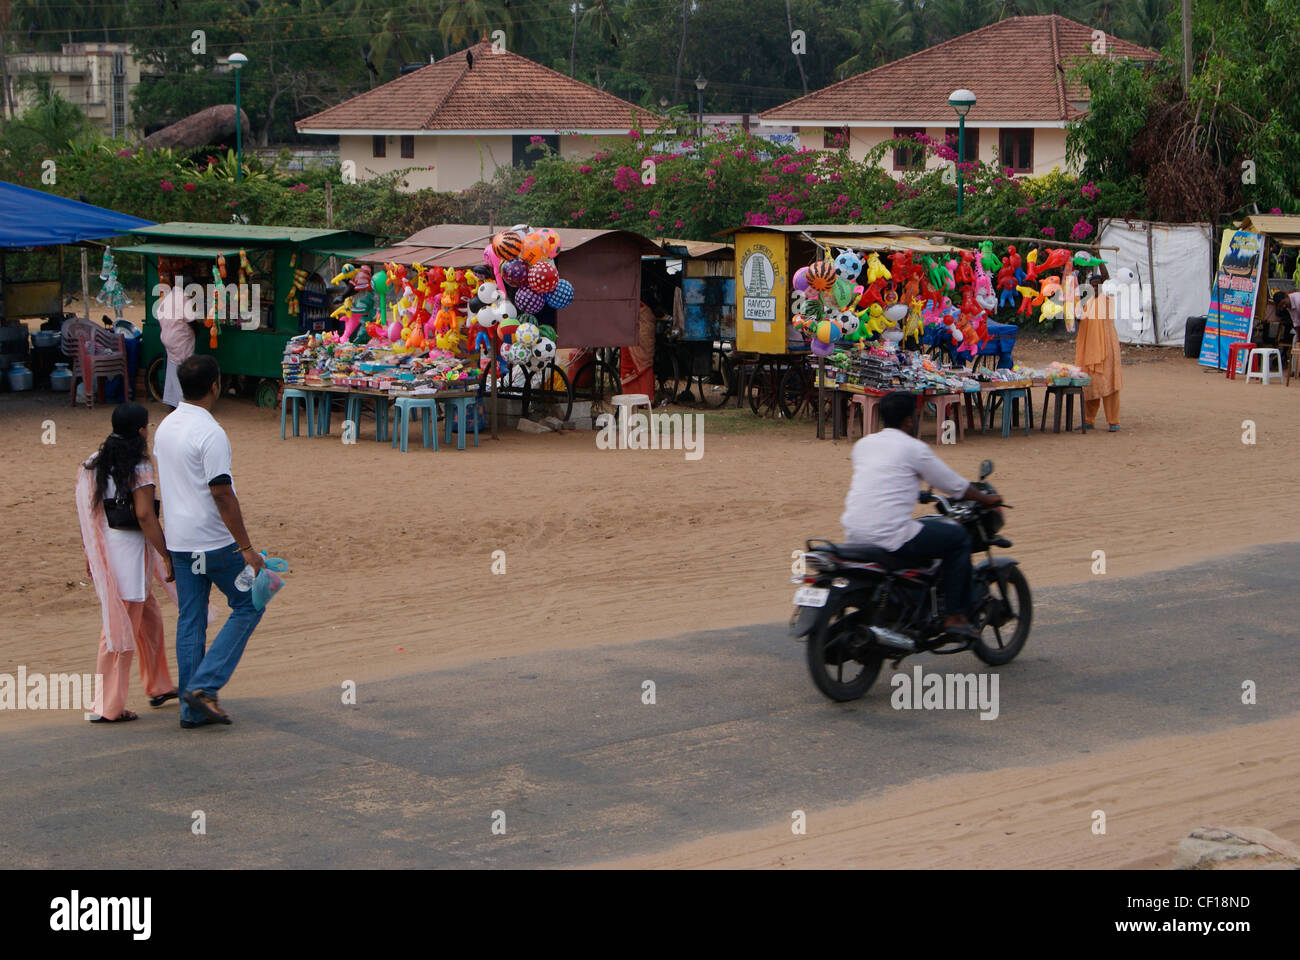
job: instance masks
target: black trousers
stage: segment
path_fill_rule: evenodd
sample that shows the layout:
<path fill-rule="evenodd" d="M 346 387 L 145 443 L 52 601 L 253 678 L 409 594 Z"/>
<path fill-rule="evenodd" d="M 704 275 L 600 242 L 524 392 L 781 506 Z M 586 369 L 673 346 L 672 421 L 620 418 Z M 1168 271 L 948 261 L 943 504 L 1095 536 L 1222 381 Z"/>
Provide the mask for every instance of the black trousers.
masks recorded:
<path fill-rule="evenodd" d="M 937 558 L 942 560 L 941 573 L 943 577 L 943 613 L 948 614 L 968 614 L 971 601 L 971 539 L 965 528 L 956 522 L 940 516 L 928 516 L 921 519 L 923 530 L 892 554 L 907 563 L 922 566 Z"/>

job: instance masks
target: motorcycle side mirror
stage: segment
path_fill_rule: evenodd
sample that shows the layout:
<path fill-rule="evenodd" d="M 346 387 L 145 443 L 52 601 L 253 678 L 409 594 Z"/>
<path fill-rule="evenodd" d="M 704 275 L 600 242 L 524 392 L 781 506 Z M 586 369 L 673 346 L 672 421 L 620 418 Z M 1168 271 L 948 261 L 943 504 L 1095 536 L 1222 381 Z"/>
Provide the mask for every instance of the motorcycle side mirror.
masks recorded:
<path fill-rule="evenodd" d="M 984 459 L 981 464 L 979 478 L 982 481 L 993 472 L 994 468 L 993 462 L 989 459 Z"/>

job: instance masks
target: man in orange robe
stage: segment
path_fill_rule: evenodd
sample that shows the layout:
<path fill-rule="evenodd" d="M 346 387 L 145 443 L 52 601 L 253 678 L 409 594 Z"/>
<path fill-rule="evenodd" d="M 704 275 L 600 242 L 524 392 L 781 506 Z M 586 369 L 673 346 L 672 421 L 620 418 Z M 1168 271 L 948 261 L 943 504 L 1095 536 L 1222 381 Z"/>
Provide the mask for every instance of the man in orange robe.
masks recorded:
<path fill-rule="evenodd" d="M 1114 304 L 1111 297 L 1101 291 L 1102 283 L 1108 276 L 1103 268 L 1092 277 L 1093 288 L 1097 293 L 1084 308 L 1080 317 L 1076 346 L 1075 363 L 1090 376 L 1090 383 L 1084 386 L 1084 419 L 1087 426 L 1092 427 L 1099 410 L 1103 405 L 1110 432 L 1119 430 L 1119 392 L 1122 386 L 1120 363 L 1120 344 L 1114 320 Z"/>

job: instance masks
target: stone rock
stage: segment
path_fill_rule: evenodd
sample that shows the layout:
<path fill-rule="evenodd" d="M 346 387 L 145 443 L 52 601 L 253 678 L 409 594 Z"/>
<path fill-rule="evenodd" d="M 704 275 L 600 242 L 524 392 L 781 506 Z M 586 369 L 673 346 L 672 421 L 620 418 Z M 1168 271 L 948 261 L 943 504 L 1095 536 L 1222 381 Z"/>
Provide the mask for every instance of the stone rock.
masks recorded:
<path fill-rule="evenodd" d="M 533 434 L 542 434 L 552 432 L 552 428 L 540 423 L 527 419 L 521 418 L 518 422 L 516 429 L 522 432 Z"/>
<path fill-rule="evenodd" d="M 553 416 L 548 416 L 541 419 L 540 423 L 553 431 L 558 431 L 562 429 L 564 425 L 564 422 L 558 418 Z"/>
<path fill-rule="evenodd" d="M 1264 829 L 1252 827 L 1198 827 L 1180 842 L 1174 857 L 1173 869 L 1204 870 L 1231 869 L 1300 869 L 1300 847 Z"/>

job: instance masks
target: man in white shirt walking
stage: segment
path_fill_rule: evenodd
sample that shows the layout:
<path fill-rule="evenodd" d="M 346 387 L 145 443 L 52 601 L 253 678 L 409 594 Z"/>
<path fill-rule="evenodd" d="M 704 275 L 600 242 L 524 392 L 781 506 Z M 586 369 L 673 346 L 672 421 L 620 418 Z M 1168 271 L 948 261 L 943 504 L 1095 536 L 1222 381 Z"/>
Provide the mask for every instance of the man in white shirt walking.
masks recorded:
<path fill-rule="evenodd" d="M 248 565 L 256 573 L 265 565 L 246 532 L 231 473 L 231 448 L 226 434 L 210 412 L 221 393 L 218 362 L 208 354 L 185 358 L 176 371 L 184 399 L 158 426 L 154 439 L 166 543 L 172 557 L 178 595 L 179 615 L 176 638 L 182 727 L 187 729 L 211 723 L 230 724 L 230 717 L 219 705 L 218 692 L 229 680 L 262 613 L 253 606 L 250 580 L 240 576 Z M 208 599 L 213 584 L 226 596 L 232 613 L 208 649 L 206 645 Z"/>
<path fill-rule="evenodd" d="M 983 493 L 942 462 L 924 442 L 913 436 L 916 412 L 916 398 L 911 394 L 896 391 L 881 399 L 879 406 L 884 429 L 859 440 L 852 449 L 853 475 L 841 520 L 847 542 L 868 544 L 890 552 L 907 563 L 922 566 L 937 558 L 942 560 L 944 625 L 948 633 L 967 638 L 977 635 L 968 618 L 971 595 L 971 543 L 969 533 L 955 521 L 939 516 L 913 518 L 921 480 L 948 497 L 973 500 L 992 507 L 1002 502 L 1000 497 Z"/>

